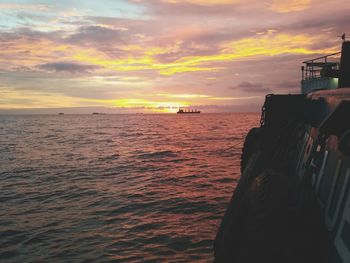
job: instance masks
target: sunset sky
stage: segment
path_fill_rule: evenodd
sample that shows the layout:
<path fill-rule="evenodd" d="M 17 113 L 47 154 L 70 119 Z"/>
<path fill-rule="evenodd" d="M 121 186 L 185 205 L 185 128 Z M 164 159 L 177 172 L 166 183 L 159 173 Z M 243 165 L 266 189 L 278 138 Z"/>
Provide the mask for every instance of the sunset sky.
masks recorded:
<path fill-rule="evenodd" d="M 341 43 L 339 35 L 350 32 L 350 0 L 166 0 L 78 0 L 8 1 L 0 0 L 0 113 L 7 109 L 93 107 L 113 108 L 114 112 L 171 112 L 186 106 L 200 109 L 205 112 L 255 111 L 260 109 L 265 93 L 299 93 L 301 61 L 321 55 L 338 51 Z"/>

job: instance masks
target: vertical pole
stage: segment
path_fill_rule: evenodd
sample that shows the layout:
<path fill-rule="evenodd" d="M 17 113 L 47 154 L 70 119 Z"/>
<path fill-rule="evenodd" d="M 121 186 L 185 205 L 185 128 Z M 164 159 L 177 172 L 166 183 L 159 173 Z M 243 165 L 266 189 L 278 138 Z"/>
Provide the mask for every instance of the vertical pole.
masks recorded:
<path fill-rule="evenodd" d="M 350 42 L 348 41 L 344 41 L 342 45 L 342 50 L 340 64 L 340 75 L 338 88 L 343 88 L 350 87 Z"/>
<path fill-rule="evenodd" d="M 304 78 L 304 66 L 301 67 L 302 75 L 302 80 L 306 80 Z"/>

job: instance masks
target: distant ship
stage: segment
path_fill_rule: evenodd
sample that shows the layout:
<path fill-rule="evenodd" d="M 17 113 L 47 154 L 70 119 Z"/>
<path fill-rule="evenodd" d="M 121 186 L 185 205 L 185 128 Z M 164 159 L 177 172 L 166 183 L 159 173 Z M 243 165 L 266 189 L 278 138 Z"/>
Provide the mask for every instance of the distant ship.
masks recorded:
<path fill-rule="evenodd" d="M 197 114 L 202 113 L 198 110 L 194 110 L 190 109 L 186 110 L 180 109 L 177 111 L 177 114 Z"/>
<path fill-rule="evenodd" d="M 59 113 L 57 114 L 59 115 L 63 115 L 65 114 L 61 112 Z"/>
<path fill-rule="evenodd" d="M 106 113 L 93 112 L 92 115 L 106 115 Z"/>

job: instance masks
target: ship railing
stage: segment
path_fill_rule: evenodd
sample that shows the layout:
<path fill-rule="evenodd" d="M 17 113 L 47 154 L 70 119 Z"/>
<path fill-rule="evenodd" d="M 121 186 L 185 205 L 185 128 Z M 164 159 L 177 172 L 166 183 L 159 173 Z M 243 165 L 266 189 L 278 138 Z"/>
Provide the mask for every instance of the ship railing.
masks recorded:
<path fill-rule="evenodd" d="M 304 66 L 301 67 L 302 75 L 302 81 L 314 79 L 323 77 L 322 76 L 322 71 L 325 70 L 335 70 L 339 69 L 339 64 L 340 66 L 339 60 L 341 53 L 342 52 L 338 52 L 332 54 L 305 61 L 303 62 Z"/>

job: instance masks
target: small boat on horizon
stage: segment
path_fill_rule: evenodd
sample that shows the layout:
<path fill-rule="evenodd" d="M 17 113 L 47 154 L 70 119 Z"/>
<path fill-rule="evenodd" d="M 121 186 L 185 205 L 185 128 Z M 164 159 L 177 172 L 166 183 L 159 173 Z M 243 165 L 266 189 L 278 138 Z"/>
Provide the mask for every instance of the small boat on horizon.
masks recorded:
<path fill-rule="evenodd" d="M 177 112 L 177 114 L 198 114 L 202 112 L 198 110 L 189 109 L 187 110 L 181 109 L 179 109 Z"/>

